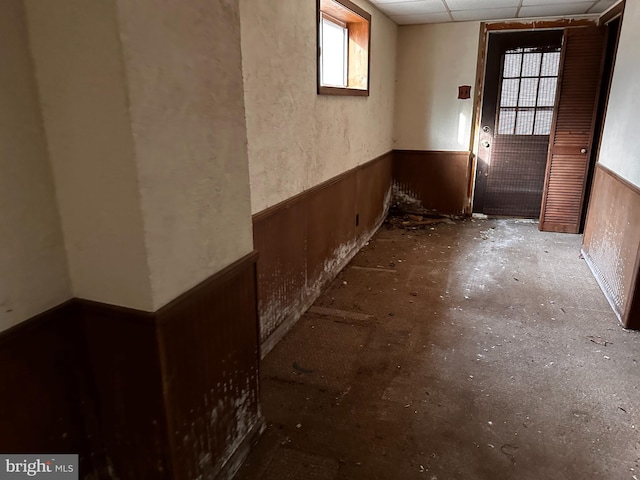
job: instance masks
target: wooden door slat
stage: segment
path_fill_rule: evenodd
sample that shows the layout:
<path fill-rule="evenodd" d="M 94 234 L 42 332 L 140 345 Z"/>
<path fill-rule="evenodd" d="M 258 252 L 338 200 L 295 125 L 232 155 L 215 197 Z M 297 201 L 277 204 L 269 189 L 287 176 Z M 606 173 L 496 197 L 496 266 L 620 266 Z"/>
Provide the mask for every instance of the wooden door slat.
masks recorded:
<path fill-rule="evenodd" d="M 588 171 L 593 139 L 593 135 L 604 55 L 606 32 L 604 28 L 596 27 L 566 29 L 561 58 L 561 71 L 552 128 L 539 226 L 540 230 L 573 233 L 579 233 Z"/>

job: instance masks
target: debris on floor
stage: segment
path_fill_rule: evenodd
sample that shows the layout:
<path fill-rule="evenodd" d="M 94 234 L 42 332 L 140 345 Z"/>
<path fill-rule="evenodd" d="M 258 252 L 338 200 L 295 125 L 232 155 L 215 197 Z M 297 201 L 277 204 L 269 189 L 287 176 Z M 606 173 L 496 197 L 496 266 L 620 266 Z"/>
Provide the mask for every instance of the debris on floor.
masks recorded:
<path fill-rule="evenodd" d="M 268 428 L 235 478 L 239 480 L 455 479 L 502 480 L 634 479 L 640 469 L 640 422 L 638 370 L 640 333 L 623 330 L 583 259 L 579 259 L 580 235 L 539 232 L 535 223 L 479 218 L 466 221 L 430 217 L 426 212 L 399 212 L 382 227 L 261 363 L 261 401 Z M 439 220 L 436 224 L 419 225 L 427 220 Z"/>
<path fill-rule="evenodd" d="M 589 335 L 586 338 L 590 340 L 592 342 L 599 345 L 606 346 L 610 345 L 612 343 L 603 339 L 599 336 Z"/>
<path fill-rule="evenodd" d="M 407 211 L 397 206 L 392 206 L 388 216 L 384 223 L 387 229 L 395 229 L 416 230 L 421 229 L 438 224 L 455 224 L 453 217 L 449 216 L 441 215 L 432 212 L 424 211 L 421 213 L 410 213 L 415 211 L 415 209 Z"/>

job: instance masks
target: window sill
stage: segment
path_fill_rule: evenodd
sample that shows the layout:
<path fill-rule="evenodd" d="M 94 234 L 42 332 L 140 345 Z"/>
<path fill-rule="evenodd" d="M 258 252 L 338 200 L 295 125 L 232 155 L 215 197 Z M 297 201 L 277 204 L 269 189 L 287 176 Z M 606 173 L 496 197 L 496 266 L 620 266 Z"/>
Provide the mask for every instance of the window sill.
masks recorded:
<path fill-rule="evenodd" d="M 317 94 L 321 95 L 325 95 L 348 96 L 369 96 L 369 89 L 362 89 L 339 87 L 319 86 Z"/>

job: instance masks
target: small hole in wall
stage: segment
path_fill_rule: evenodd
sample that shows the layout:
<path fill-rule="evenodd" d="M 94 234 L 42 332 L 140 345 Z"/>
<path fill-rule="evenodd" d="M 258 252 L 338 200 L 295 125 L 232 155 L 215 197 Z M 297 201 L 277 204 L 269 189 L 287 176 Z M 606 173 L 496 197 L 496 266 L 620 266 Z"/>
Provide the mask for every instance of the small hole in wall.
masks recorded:
<path fill-rule="evenodd" d="M 355 226 L 358 227 L 359 225 L 359 214 L 356 214 L 355 221 Z"/>

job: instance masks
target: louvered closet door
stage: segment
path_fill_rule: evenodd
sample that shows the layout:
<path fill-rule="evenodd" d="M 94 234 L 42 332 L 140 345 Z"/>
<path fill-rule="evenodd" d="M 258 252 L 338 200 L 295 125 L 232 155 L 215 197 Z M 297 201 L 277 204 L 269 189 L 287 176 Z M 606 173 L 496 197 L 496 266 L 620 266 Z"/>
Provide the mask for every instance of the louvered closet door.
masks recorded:
<path fill-rule="evenodd" d="M 579 233 L 593 139 L 593 134 L 602 69 L 606 36 L 605 28 L 586 27 L 566 29 L 561 61 L 562 69 L 550 141 L 539 228 L 544 231 Z"/>

